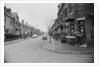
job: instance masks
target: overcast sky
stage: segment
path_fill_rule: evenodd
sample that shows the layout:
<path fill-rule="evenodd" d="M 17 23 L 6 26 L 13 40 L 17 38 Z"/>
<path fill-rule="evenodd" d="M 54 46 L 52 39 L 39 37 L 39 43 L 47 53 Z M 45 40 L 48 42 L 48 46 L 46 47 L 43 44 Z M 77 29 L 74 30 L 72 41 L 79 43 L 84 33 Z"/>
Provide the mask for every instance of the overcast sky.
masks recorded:
<path fill-rule="evenodd" d="M 26 22 L 32 26 L 34 26 L 36 29 L 38 24 L 38 28 L 43 31 L 46 32 L 47 30 L 47 25 L 46 27 L 47 22 L 49 25 L 51 21 L 52 20 L 57 18 L 58 6 L 57 8 L 58 4 L 56 3 L 18 3 L 20 4 L 16 3 L 5 3 L 5 5 L 7 8 L 11 8 L 12 12 L 17 12 L 19 17 L 19 21 L 22 21 L 22 18 L 25 22 L 26 24 Z"/>

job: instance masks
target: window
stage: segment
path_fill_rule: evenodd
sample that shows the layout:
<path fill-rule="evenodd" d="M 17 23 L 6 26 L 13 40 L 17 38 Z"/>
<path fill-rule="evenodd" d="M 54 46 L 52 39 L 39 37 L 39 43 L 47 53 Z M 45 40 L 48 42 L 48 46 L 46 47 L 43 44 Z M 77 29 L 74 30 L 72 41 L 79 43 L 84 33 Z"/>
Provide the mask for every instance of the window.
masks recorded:
<path fill-rule="evenodd" d="M 71 34 L 73 34 L 74 30 L 74 22 L 71 22 Z"/>
<path fill-rule="evenodd" d="M 13 19 L 11 17 L 11 24 L 13 24 Z"/>
<path fill-rule="evenodd" d="M 4 16 L 4 20 L 6 23 L 6 16 Z"/>
<path fill-rule="evenodd" d="M 67 8 L 65 8 L 65 19 L 67 16 Z"/>
<path fill-rule="evenodd" d="M 66 31 L 67 34 L 67 27 L 65 31 Z"/>
<path fill-rule="evenodd" d="M 73 3 L 70 3 L 70 14 L 73 13 Z"/>

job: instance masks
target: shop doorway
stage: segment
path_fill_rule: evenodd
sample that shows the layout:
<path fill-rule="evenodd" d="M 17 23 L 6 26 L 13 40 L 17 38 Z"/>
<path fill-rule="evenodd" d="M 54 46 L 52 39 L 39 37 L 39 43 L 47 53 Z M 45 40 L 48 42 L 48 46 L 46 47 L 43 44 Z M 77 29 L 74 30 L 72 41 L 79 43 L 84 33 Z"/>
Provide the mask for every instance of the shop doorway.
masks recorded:
<path fill-rule="evenodd" d="M 85 28 L 85 20 L 78 20 L 78 33 L 79 31 L 81 35 L 82 34 L 81 38 L 81 42 L 82 44 L 85 43 L 86 39 Z"/>

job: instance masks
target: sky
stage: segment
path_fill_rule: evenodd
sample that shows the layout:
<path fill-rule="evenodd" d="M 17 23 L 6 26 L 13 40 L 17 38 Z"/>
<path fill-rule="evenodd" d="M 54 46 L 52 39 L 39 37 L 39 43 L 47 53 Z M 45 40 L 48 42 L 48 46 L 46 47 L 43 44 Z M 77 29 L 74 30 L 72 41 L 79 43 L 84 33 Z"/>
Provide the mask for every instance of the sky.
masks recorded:
<path fill-rule="evenodd" d="M 53 24 L 55 19 L 57 18 L 58 7 L 58 3 L 6 3 L 4 4 L 7 8 L 11 8 L 12 13 L 13 12 L 17 12 L 19 17 L 19 21 L 22 22 L 23 19 L 24 21 L 24 23 L 28 23 L 30 26 L 34 26 L 36 29 L 38 25 L 38 29 L 39 29 L 44 32 L 48 31 L 47 28 L 48 30 L 47 25 Z"/>

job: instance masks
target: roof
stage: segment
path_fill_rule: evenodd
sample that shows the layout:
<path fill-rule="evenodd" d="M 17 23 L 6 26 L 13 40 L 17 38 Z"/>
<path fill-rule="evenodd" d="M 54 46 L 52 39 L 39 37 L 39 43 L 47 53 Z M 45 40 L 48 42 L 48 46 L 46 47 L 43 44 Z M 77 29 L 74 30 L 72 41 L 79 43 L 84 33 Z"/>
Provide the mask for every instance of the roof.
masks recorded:
<path fill-rule="evenodd" d="M 18 20 L 19 20 L 19 18 L 17 12 L 13 12 L 11 13 L 12 17 L 13 17 Z"/>
<path fill-rule="evenodd" d="M 11 9 L 9 8 L 4 7 L 4 15 L 8 16 L 12 18 L 11 11 Z"/>

